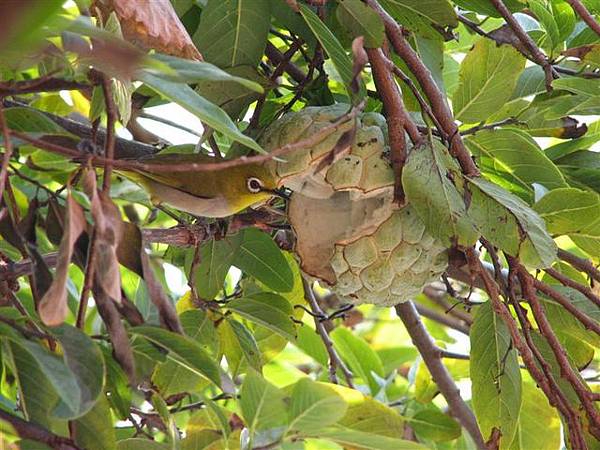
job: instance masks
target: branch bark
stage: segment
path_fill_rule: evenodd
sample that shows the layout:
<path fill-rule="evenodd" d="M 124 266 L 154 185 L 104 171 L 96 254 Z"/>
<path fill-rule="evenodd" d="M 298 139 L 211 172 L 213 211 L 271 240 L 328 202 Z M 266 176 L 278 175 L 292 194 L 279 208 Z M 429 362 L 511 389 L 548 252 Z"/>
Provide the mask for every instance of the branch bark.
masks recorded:
<path fill-rule="evenodd" d="M 586 8 L 580 0 L 565 0 L 570 4 L 573 9 L 590 28 L 600 37 L 600 24 L 596 21 L 592 15 Z"/>
<path fill-rule="evenodd" d="M 412 340 L 423 359 L 433 379 L 447 402 L 452 413 L 471 436 L 479 449 L 486 449 L 485 443 L 478 426 L 475 418 L 472 412 L 460 396 L 460 392 L 450 374 L 442 362 L 441 355 L 433 340 L 425 328 L 413 303 L 411 301 L 396 305 L 395 309 L 397 314 L 404 324 Z"/>
<path fill-rule="evenodd" d="M 379 4 L 376 0 L 366 0 L 367 4 L 377 12 L 383 20 L 387 35 L 395 51 L 406 63 L 410 71 L 414 74 L 428 99 L 431 105 L 431 109 L 450 140 L 450 150 L 453 156 L 457 158 L 464 173 L 469 176 L 478 176 L 479 172 L 464 143 L 458 129 L 444 95 L 438 88 L 430 72 L 404 37 L 402 28 L 398 24 Z"/>

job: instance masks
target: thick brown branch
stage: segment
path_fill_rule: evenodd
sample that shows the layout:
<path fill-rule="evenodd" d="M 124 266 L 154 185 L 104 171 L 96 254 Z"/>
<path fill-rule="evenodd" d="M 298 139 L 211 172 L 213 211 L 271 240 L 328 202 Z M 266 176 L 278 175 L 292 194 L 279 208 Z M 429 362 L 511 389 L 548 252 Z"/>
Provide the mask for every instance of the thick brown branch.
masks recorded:
<path fill-rule="evenodd" d="M 21 438 L 43 443 L 52 448 L 58 450 L 82 450 L 71 439 L 57 435 L 42 427 L 36 424 L 28 422 L 1 409 L 0 410 L 0 419 L 9 423 Z"/>
<path fill-rule="evenodd" d="M 402 171 L 407 158 L 407 152 L 405 136 L 405 129 L 409 134 L 410 138 L 415 144 L 420 142 L 422 138 L 416 126 L 404 108 L 401 94 L 393 76 L 386 63 L 386 59 L 381 49 L 367 48 L 366 50 L 372 69 L 374 81 L 383 103 L 386 115 L 389 135 L 391 160 L 395 178 L 395 186 L 394 199 L 402 205 L 405 199 L 404 191 L 402 185 Z"/>
<path fill-rule="evenodd" d="M 582 3 L 580 0 L 566 0 L 586 24 L 600 37 L 600 25 Z"/>
<path fill-rule="evenodd" d="M 63 79 L 50 77 L 40 77 L 42 78 L 20 81 L 12 81 L 0 83 L 0 97 L 3 97 L 15 95 L 21 95 L 39 92 L 47 92 L 65 90 L 89 90 L 92 88 L 88 85 Z"/>
<path fill-rule="evenodd" d="M 450 139 L 450 150 L 453 156 L 457 158 L 464 173 L 470 176 L 479 176 L 479 171 L 469 153 L 461 137 L 445 97 L 438 88 L 430 72 L 404 37 L 402 28 L 398 24 L 379 4 L 376 0 L 366 0 L 367 4 L 371 6 L 383 19 L 387 35 L 396 53 L 402 58 L 416 78 L 428 99 L 433 113 Z"/>
<path fill-rule="evenodd" d="M 600 271 L 590 260 L 583 258 L 577 256 L 565 250 L 559 249 L 558 251 L 558 255 L 560 259 L 568 263 L 575 268 L 589 275 L 593 279 L 600 282 Z"/>
<path fill-rule="evenodd" d="M 484 441 L 474 416 L 472 412 L 460 396 L 460 391 L 447 369 L 443 364 L 441 359 L 441 355 L 433 340 L 425 328 L 413 303 L 411 301 L 399 304 L 395 307 L 397 314 L 404 324 L 413 342 L 423 359 L 432 377 L 448 404 L 450 410 L 454 416 L 469 433 L 473 439 L 478 448 L 482 449 L 486 448 Z"/>

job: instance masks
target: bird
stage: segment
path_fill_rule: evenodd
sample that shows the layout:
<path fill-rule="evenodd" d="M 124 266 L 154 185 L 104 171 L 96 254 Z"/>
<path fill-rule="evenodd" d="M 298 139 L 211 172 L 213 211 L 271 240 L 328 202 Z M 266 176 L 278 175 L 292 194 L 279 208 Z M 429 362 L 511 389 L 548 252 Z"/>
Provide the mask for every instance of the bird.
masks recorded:
<path fill-rule="evenodd" d="M 221 169 L 202 171 L 195 170 L 183 171 L 153 171 L 149 166 L 159 166 L 169 164 L 210 164 L 220 161 L 212 157 L 201 154 L 161 153 L 136 159 L 145 165 L 144 169 L 118 169 L 118 173 L 142 186 L 149 194 L 153 204 L 165 205 L 196 216 L 212 218 L 223 218 L 237 213 L 245 209 L 265 202 L 274 196 L 285 197 L 285 193 L 277 187 L 276 177 L 265 164 L 244 164 Z"/>

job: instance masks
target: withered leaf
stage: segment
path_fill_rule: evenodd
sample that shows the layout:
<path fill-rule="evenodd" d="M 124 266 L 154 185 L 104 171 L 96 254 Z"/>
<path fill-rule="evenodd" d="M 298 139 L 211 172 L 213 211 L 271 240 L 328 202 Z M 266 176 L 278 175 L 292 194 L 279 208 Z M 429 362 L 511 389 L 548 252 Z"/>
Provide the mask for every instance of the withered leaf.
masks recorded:
<path fill-rule="evenodd" d="M 57 326 L 63 323 L 68 313 L 66 285 L 69 267 L 73 253 L 74 246 L 77 240 L 86 227 L 86 220 L 81 206 L 77 203 L 69 192 L 67 199 L 67 207 L 65 212 L 63 233 L 59 248 L 57 265 L 54 279 L 50 287 L 41 299 L 39 306 L 39 315 L 44 324 L 51 326 Z"/>
<path fill-rule="evenodd" d="M 94 222 L 96 260 L 94 267 L 95 283 L 99 285 L 110 298 L 117 302 L 121 301 L 121 285 L 119 265 L 117 254 L 117 248 L 122 237 L 123 224 L 119 210 L 106 193 L 99 191 L 96 186 L 96 176 L 94 170 L 87 170 L 83 177 L 84 190 L 90 199 L 91 203 L 91 212 Z"/>
<path fill-rule="evenodd" d="M 118 17 L 124 37 L 135 45 L 146 50 L 155 49 L 160 52 L 188 59 L 202 60 L 202 56 L 193 43 L 189 35 L 178 17 L 169 0 L 154 0 L 150 2 L 146 0 L 94 0 L 91 9 L 95 14 L 99 10 L 105 20 L 114 11 Z"/>

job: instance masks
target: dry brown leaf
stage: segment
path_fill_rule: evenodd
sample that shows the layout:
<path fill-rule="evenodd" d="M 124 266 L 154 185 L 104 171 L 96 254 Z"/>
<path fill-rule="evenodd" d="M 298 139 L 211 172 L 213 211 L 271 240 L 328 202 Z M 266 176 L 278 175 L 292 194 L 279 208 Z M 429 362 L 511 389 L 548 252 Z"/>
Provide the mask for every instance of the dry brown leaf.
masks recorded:
<path fill-rule="evenodd" d="M 99 10 L 105 20 L 114 11 L 119 19 L 124 37 L 135 45 L 146 50 L 153 49 L 163 53 L 195 60 L 202 60 L 202 56 L 195 46 L 172 6 L 169 0 L 94 0 L 91 9 L 95 13 Z"/>
<path fill-rule="evenodd" d="M 87 170 L 83 177 L 84 189 L 91 202 L 91 213 L 94 220 L 96 245 L 95 278 L 95 283 L 102 287 L 105 293 L 116 302 L 121 302 L 121 281 L 117 249 L 123 234 L 123 223 L 119 210 L 106 193 L 99 191 L 96 186 L 96 176 L 94 170 Z"/>
<path fill-rule="evenodd" d="M 51 326 L 57 326 L 63 323 L 68 313 L 66 286 L 69 266 L 71 261 L 75 244 L 77 240 L 86 227 L 86 222 L 83 210 L 79 204 L 75 201 L 70 192 L 67 197 L 67 207 L 65 212 L 64 225 L 64 229 L 59 248 L 57 265 L 54 279 L 50 287 L 42 298 L 38 309 L 40 317 L 44 324 Z"/>
<path fill-rule="evenodd" d="M 166 295 L 160 283 L 156 278 L 151 266 L 149 257 L 146 253 L 144 247 L 141 250 L 141 260 L 143 269 L 144 279 L 145 280 L 149 296 L 151 300 L 158 310 L 161 322 L 167 329 L 184 335 L 183 329 L 175 308 L 173 304 Z"/>

